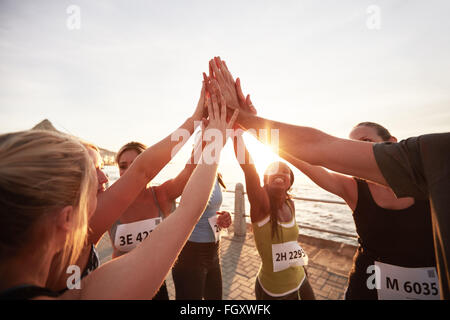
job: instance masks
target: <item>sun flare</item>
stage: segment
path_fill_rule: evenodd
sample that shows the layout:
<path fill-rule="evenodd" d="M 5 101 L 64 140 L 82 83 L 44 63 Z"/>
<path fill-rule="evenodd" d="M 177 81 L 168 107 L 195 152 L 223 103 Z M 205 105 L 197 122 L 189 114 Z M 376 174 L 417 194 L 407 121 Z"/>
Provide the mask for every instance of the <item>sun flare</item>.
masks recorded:
<path fill-rule="evenodd" d="M 264 173 L 264 172 L 269 165 L 270 164 L 277 161 L 282 161 L 282 159 L 278 156 L 276 147 L 274 146 L 264 144 L 256 139 L 255 137 L 247 133 L 244 133 L 243 137 L 248 150 L 253 160 L 258 173 L 262 178 Z"/>

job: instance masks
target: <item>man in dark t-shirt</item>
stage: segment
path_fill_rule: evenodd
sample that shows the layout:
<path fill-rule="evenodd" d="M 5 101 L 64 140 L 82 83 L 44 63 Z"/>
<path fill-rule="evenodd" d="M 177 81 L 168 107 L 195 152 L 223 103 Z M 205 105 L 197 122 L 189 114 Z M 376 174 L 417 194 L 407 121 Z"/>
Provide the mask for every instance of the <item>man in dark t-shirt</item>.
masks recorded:
<path fill-rule="evenodd" d="M 383 143 L 375 144 L 338 138 L 312 128 L 297 126 L 269 120 L 241 112 L 238 118 L 238 123 L 242 128 L 254 133 L 259 129 L 278 130 L 278 139 L 279 155 L 295 166 L 297 160 L 305 161 L 311 164 L 325 167 L 334 171 L 358 177 L 391 187 L 398 197 L 412 197 L 422 199 L 429 199 L 431 207 L 436 260 L 440 283 L 441 298 L 450 300 L 450 280 L 449 273 L 450 251 L 450 133 L 432 134 L 407 139 L 397 143 Z M 258 136 L 262 142 L 266 142 L 266 135 Z"/>
<path fill-rule="evenodd" d="M 437 265 L 440 278 L 441 296 L 446 299 L 450 299 L 449 286 L 449 271 L 450 221 L 450 132 L 441 134 L 430 134 L 404 140 L 398 143 L 390 143 L 374 144 L 373 149 L 376 161 L 386 181 L 398 197 L 429 198 L 432 210 L 432 221 Z"/>

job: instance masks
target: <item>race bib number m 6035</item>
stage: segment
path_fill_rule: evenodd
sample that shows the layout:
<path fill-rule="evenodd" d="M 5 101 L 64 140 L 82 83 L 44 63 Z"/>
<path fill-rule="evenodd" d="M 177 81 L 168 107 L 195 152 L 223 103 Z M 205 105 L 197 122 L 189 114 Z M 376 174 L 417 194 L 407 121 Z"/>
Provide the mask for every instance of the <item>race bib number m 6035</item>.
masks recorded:
<path fill-rule="evenodd" d="M 379 288 L 377 288 L 378 300 L 385 300 L 415 299 L 426 300 L 436 300 L 440 299 L 439 284 L 438 276 L 435 267 L 415 268 L 407 268 L 383 263 L 375 261 L 376 270 L 379 274 Z"/>

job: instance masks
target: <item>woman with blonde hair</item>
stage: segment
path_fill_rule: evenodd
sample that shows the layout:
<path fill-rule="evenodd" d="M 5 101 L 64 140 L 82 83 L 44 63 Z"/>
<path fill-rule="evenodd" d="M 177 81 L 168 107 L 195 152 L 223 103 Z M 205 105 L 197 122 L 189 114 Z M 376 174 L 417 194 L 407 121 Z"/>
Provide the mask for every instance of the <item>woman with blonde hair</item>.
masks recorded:
<path fill-rule="evenodd" d="M 59 266 L 65 266 L 79 260 L 80 248 L 85 243 L 87 236 L 88 219 L 96 208 L 97 179 L 94 167 L 84 147 L 78 142 L 68 137 L 48 132 L 34 131 L 8 134 L 0 136 L 0 271 L 2 275 L 0 283 L 0 297 L 4 299 L 44 299 L 57 296 L 55 292 L 45 287 L 47 282 L 52 261 L 59 252 L 61 259 Z M 68 290 L 58 298 L 66 299 L 150 299 L 156 293 L 206 205 L 216 176 L 217 162 L 201 161 L 190 178 L 183 192 L 178 208 L 138 247 L 128 254 L 104 265 L 83 278 L 79 284 L 80 290 Z M 217 103 L 208 102 L 209 124 L 206 130 L 214 129 L 226 137 L 225 131 L 231 127 L 237 116 L 237 111 L 227 124 L 225 101 L 220 99 L 221 112 Z M 216 144 L 215 149 L 218 157 L 224 144 Z M 128 272 L 131 266 L 135 272 Z"/>
<path fill-rule="evenodd" d="M 107 177 L 103 170 L 103 161 L 98 148 L 91 143 L 83 142 L 95 166 L 98 180 L 97 198 L 98 202 L 97 209 L 89 220 L 88 239 L 77 264 L 82 270 L 82 276 L 85 276 L 97 268 L 100 263 L 95 247 L 105 232 L 109 230 L 135 200 L 146 186 L 167 164 L 193 133 L 206 114 L 205 102 L 206 92 L 205 86 L 203 83 L 200 97 L 194 113 L 178 128 L 165 138 L 139 154 L 127 170 L 113 185 L 106 189 Z M 58 277 L 56 273 L 51 272 L 47 285 L 55 291 L 62 291 L 67 289 L 66 283 L 69 275 L 64 273 L 62 277 Z M 55 268 L 59 261 L 55 260 Z"/>

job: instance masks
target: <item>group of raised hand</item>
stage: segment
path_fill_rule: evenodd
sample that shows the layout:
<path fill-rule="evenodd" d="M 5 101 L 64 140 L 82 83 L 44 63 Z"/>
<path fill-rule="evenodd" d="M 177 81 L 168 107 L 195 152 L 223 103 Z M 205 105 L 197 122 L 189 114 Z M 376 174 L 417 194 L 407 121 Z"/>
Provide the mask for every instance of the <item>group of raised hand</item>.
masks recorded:
<path fill-rule="evenodd" d="M 205 104 L 208 108 L 208 114 L 211 115 L 219 105 L 222 109 L 225 107 L 233 111 L 231 124 L 233 125 L 235 121 L 238 117 L 238 113 L 245 113 L 254 115 L 258 114 L 253 105 L 249 95 L 245 96 L 242 91 L 240 80 L 239 77 L 235 80 L 228 68 L 225 61 L 220 59 L 220 57 L 215 57 L 209 61 L 209 75 L 203 72 L 205 96 Z"/>

